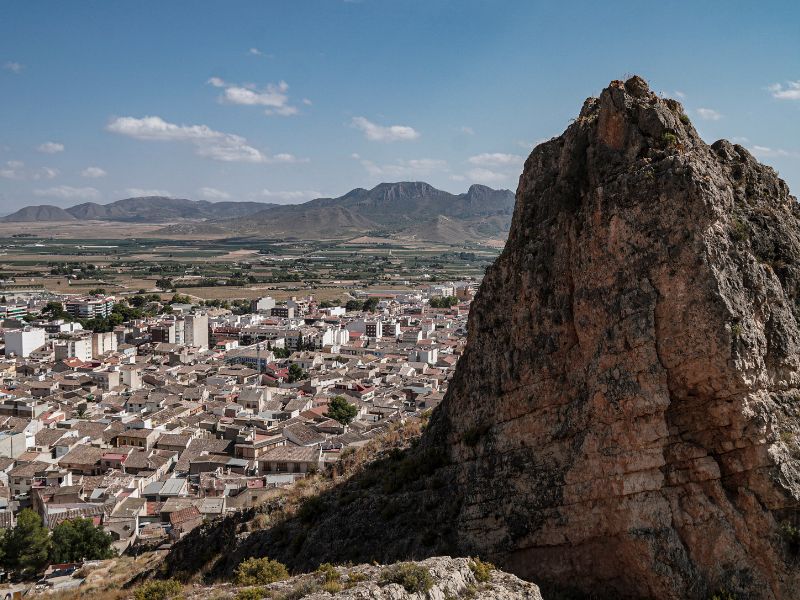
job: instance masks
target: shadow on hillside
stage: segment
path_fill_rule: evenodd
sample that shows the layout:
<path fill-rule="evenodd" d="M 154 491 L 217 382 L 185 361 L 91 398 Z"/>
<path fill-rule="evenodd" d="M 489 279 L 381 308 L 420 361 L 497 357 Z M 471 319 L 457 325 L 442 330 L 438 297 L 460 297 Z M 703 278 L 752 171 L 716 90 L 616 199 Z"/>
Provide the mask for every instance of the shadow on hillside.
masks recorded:
<path fill-rule="evenodd" d="M 376 460 L 366 464 L 347 479 L 316 495 L 306 497 L 293 512 L 290 496 L 279 496 L 256 508 L 239 512 L 197 528 L 175 545 L 161 567 L 161 576 L 186 579 L 200 575 L 208 582 L 229 578 L 242 559 L 267 556 L 286 564 L 292 572 L 310 571 L 325 562 L 336 563 L 390 562 L 446 554 L 457 555 L 458 546 L 454 526 L 462 502 L 455 490 L 455 470 L 441 446 L 416 444 L 406 449 L 394 448 Z"/>

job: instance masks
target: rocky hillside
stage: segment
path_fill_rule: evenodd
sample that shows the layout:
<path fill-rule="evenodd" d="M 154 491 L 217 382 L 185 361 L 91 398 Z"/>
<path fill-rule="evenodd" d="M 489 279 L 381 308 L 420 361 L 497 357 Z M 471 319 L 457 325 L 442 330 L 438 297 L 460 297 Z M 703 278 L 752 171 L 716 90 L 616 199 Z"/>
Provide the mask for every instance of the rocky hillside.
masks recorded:
<path fill-rule="evenodd" d="M 340 239 L 368 234 L 453 243 L 459 243 L 467 240 L 504 239 L 509 229 L 515 196 L 508 190 L 496 190 L 480 185 L 472 185 L 466 193 L 454 195 L 422 182 L 381 183 L 370 190 L 357 188 L 338 198 L 320 198 L 301 204 L 272 207 L 243 218 L 215 220 L 213 224 L 237 235 L 253 235 L 272 238 L 319 239 Z M 173 232 L 174 227 L 164 228 L 165 233 Z"/>
<path fill-rule="evenodd" d="M 677 101 L 659 99 L 638 76 L 623 83 L 618 81 L 585 103 L 577 120 L 563 135 L 537 147 L 526 162 L 507 246 L 484 280 L 471 314 L 468 344 L 439 418 L 466 499 L 457 520 L 465 545 L 481 548 L 515 573 L 553 585 L 634 597 L 705 598 L 718 589 L 752 598 L 798 598 L 797 570 L 783 535 L 785 523 L 794 523 L 800 492 L 799 419 L 800 210 L 784 182 L 741 147 L 721 140 L 709 147 L 700 139 Z"/>
<path fill-rule="evenodd" d="M 542 587 L 545 597 L 578 597 L 700 599 L 719 597 L 783 599 L 800 598 L 798 559 L 800 488 L 800 209 L 783 181 L 740 146 L 721 140 L 709 146 L 700 139 L 678 101 L 658 98 L 641 78 L 613 82 L 596 98 L 588 98 L 575 121 L 562 135 L 536 147 L 524 165 L 507 246 L 484 279 L 470 314 L 468 344 L 447 394 L 419 443 L 404 451 L 393 451 L 319 496 L 306 501 L 294 515 L 274 506 L 262 530 L 238 536 L 235 522 L 216 526 L 179 544 L 167 562 L 168 568 L 224 577 L 246 556 L 270 555 L 297 568 L 312 568 L 325 561 L 417 558 L 441 554 L 478 555 Z M 202 547 L 205 553 L 193 562 L 188 554 Z"/>
<path fill-rule="evenodd" d="M 219 600 L 232 599 L 245 590 L 259 590 L 263 598 L 317 600 L 355 600 L 360 599 L 383 600 L 471 599 L 492 600 L 543 600 L 538 587 L 514 576 L 495 569 L 487 570 L 485 564 L 465 558 L 435 557 L 421 561 L 384 566 L 378 565 L 362 565 L 342 567 L 329 567 L 318 572 L 299 576 L 268 585 L 245 588 L 233 585 L 199 586 L 186 586 L 181 596 L 187 600 L 197 600 L 213 597 Z"/>
<path fill-rule="evenodd" d="M 1 219 L 4 222 L 94 220 L 153 223 L 186 219 L 199 220 L 241 217 L 262 211 L 278 205 L 255 202 L 212 202 L 157 196 L 147 196 L 123 199 L 106 204 L 91 202 L 80 204 L 64 209 L 46 205 L 26 207 Z"/>
<path fill-rule="evenodd" d="M 15 212 L 0 219 L 1 222 L 37 222 L 41 221 L 54 222 L 74 221 L 76 217 L 59 207 L 51 205 L 37 205 L 25 207 Z"/>

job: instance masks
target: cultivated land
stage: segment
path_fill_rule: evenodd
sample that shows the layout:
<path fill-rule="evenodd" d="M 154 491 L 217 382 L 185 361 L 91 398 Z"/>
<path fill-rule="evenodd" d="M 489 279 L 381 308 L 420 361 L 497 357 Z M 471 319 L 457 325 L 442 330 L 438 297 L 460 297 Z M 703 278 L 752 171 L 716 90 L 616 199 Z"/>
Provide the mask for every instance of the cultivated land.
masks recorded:
<path fill-rule="evenodd" d="M 201 300 L 251 299 L 269 294 L 280 301 L 292 296 L 312 294 L 321 301 L 348 300 L 352 289 L 371 291 L 411 289 L 421 283 L 480 277 L 499 252 L 499 248 L 469 242 L 458 245 L 410 241 L 406 242 L 374 237 L 361 237 L 345 241 L 286 241 L 231 238 L 208 239 L 196 235 L 191 239 L 146 237 L 157 228 L 150 225 L 105 223 L 101 224 L 104 238 L 90 237 L 99 230 L 86 223 L 45 224 L 33 223 L 0 224 L 0 279 L 13 279 L 17 286 L 40 287 L 53 292 L 80 294 L 99 287 L 118 295 L 175 290 Z M 173 285 L 167 290 L 157 287 L 157 281 L 169 278 Z"/>

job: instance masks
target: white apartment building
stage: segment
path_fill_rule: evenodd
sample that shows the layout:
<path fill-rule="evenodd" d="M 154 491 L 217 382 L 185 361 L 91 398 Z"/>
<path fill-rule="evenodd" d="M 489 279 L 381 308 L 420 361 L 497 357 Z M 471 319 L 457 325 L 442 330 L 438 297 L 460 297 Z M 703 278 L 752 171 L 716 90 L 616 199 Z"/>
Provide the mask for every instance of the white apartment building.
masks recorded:
<path fill-rule="evenodd" d="M 19 357 L 26 358 L 30 356 L 31 352 L 40 348 L 46 344 L 46 333 L 44 329 L 32 328 L 24 328 L 26 329 L 11 330 L 5 331 L 6 356 L 13 354 Z"/>
<path fill-rule="evenodd" d="M 92 360 L 92 337 L 88 336 L 77 336 L 69 338 L 55 340 L 53 344 L 55 353 L 56 360 L 62 360 L 74 357 L 82 361 L 87 362 Z"/>

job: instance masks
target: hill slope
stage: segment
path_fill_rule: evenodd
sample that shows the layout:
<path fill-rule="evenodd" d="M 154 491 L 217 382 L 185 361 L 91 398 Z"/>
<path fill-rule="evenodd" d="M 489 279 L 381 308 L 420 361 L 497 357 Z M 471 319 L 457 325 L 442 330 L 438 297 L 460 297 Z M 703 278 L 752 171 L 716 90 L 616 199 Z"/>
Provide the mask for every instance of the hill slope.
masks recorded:
<path fill-rule="evenodd" d="M 49 205 L 38 205 L 25 207 L 9 215 L 0 219 L 0 221 L 7 222 L 38 222 L 42 221 L 55 222 L 73 221 L 77 218 L 60 207 Z"/>
<path fill-rule="evenodd" d="M 201 220 L 239 217 L 249 215 L 277 205 L 255 202 L 213 202 L 154 196 L 122 199 L 108 204 L 101 204 L 92 202 L 80 204 L 66 209 L 43 205 L 26 207 L 0 220 L 4 222 L 85 220 L 98 220 L 132 222 L 153 223 L 183 219 Z"/>
<path fill-rule="evenodd" d="M 214 222 L 220 226 L 239 233 L 252 233 L 267 237 L 328 238 L 343 238 L 358 234 L 377 233 L 436 241 L 456 241 L 506 236 L 513 210 L 514 196 L 509 190 L 496 190 L 475 184 L 466 193 L 454 195 L 421 182 L 381 183 L 371 190 L 358 188 L 338 198 L 321 198 L 297 205 L 286 205 L 268 209 L 245 218 Z M 449 225 L 443 227 L 443 217 Z"/>
<path fill-rule="evenodd" d="M 258 237 L 310 239 L 342 239 L 365 234 L 391 235 L 395 237 L 456 243 L 468 240 L 503 239 L 507 234 L 514 206 L 514 195 L 508 190 L 496 190 L 480 185 L 472 185 L 467 192 L 456 195 L 437 189 L 424 182 L 382 183 L 370 190 L 357 188 L 338 198 L 322 198 L 295 205 L 282 205 L 252 202 L 212 202 L 163 197 L 147 197 L 129 198 L 106 204 L 89 202 L 64 209 L 49 206 L 27 207 L 0 220 L 4 222 L 77 220 L 96 220 L 151 223 L 183 221 L 158 231 L 166 235 L 216 234 L 247 235 Z"/>

